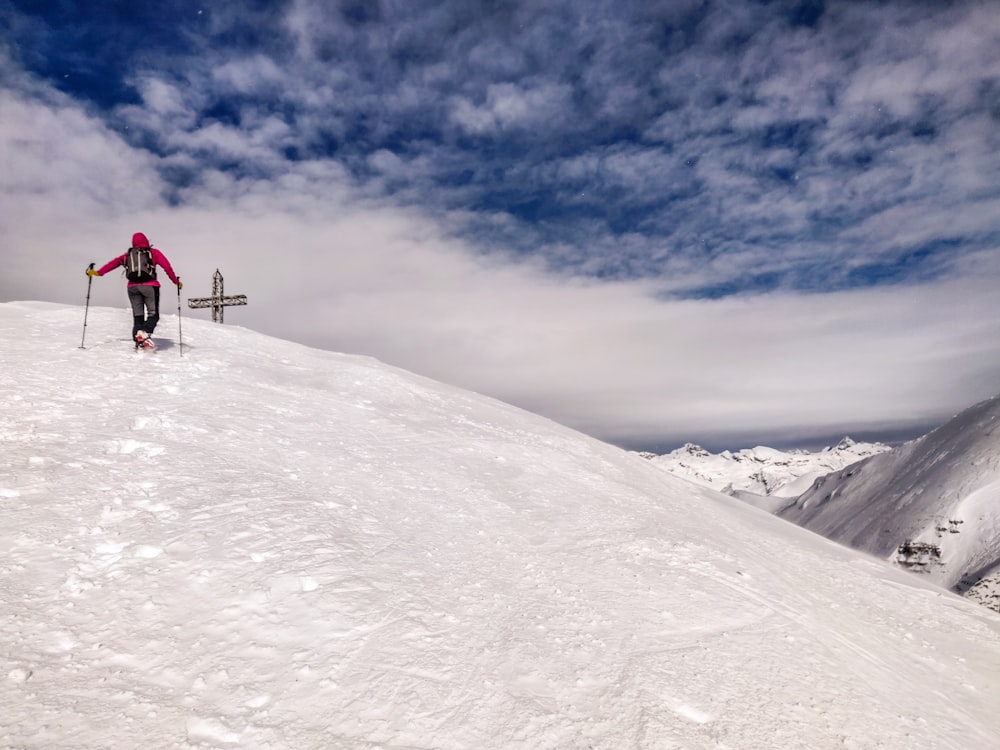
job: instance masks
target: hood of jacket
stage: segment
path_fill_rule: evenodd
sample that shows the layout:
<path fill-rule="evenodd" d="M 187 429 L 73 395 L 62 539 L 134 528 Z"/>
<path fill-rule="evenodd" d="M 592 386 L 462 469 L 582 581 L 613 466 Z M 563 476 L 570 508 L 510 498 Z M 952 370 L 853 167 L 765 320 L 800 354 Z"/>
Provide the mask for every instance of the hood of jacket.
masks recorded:
<path fill-rule="evenodd" d="M 147 238 L 142 232 L 133 234 L 132 239 L 132 247 L 141 248 L 147 248 L 151 247 L 149 242 Z"/>

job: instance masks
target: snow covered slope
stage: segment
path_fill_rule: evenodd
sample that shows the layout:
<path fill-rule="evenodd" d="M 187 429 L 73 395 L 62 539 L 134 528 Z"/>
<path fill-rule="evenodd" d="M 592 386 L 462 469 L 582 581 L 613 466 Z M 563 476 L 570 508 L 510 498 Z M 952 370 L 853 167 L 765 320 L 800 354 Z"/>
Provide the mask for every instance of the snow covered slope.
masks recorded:
<path fill-rule="evenodd" d="M 889 446 L 879 443 L 858 443 L 846 437 L 838 445 L 815 452 L 799 451 L 787 452 L 765 447 L 713 454 L 697 445 L 688 444 L 670 453 L 658 456 L 647 456 L 657 466 L 695 482 L 730 494 L 743 493 L 780 498 L 796 497 L 808 488 L 817 478 L 874 455 L 890 450 Z"/>
<path fill-rule="evenodd" d="M 920 571 L 939 584 L 963 590 L 1000 567 L 1000 396 L 969 408 L 939 428 L 913 442 L 822 478 L 779 515 L 835 540 Z M 914 543 L 899 551 L 906 541 Z"/>
<path fill-rule="evenodd" d="M 309 349 L 236 328 L 186 320 L 184 357 L 169 339 L 152 355 L 130 352 L 125 310 L 91 309 L 87 350 L 77 350 L 83 309 L 36 303 L 7 303 L 0 313 L 0 747 L 25 749 L 308 748 L 560 749 L 877 748 L 992 750 L 1000 746 L 1000 617 L 873 558 L 851 551 L 728 497 L 669 475 L 643 459 L 501 403 L 360 358 Z M 175 339 L 176 319 L 166 315 L 159 331 Z"/>

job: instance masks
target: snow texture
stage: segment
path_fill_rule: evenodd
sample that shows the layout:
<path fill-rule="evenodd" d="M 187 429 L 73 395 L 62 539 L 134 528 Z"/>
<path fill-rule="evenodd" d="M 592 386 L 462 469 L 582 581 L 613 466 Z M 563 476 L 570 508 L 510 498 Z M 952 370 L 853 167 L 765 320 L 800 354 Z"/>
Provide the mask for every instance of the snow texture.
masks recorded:
<path fill-rule="evenodd" d="M 1000 616 L 877 559 L 843 547 L 722 494 L 669 475 L 646 460 L 510 406 L 362 358 L 314 350 L 237 328 L 185 320 L 183 357 L 177 345 L 177 318 L 164 316 L 156 352 L 135 353 L 126 338 L 132 321 L 126 310 L 90 309 L 86 350 L 78 348 L 84 309 L 41 303 L 0 304 L 0 645 L 0 747 L 90 750 L 109 748 L 424 749 L 821 749 L 994 750 L 1000 744 Z"/>

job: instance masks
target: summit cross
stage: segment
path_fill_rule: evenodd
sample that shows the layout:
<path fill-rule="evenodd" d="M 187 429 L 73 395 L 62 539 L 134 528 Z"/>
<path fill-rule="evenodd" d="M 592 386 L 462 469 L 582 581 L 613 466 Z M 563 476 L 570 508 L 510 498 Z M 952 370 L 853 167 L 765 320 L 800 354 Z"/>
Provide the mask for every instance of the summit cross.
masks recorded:
<path fill-rule="evenodd" d="M 217 268 L 213 276 L 212 297 L 188 298 L 188 304 L 189 308 L 212 308 L 212 322 L 223 323 L 224 306 L 239 306 L 248 304 L 246 295 L 225 295 L 222 275 Z"/>

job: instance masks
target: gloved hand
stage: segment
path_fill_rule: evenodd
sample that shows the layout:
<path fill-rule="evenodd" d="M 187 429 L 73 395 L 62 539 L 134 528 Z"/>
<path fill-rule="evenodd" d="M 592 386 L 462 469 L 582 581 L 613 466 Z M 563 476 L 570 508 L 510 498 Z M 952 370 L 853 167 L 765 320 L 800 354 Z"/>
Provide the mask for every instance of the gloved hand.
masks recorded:
<path fill-rule="evenodd" d="M 183 288 L 183 284 L 181 280 L 178 277 L 177 286 L 178 291 L 179 291 Z"/>
<path fill-rule="evenodd" d="M 92 268 L 88 268 L 86 272 L 89 277 L 94 277 L 99 276 L 99 275 L 98 271 Z"/>

